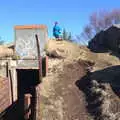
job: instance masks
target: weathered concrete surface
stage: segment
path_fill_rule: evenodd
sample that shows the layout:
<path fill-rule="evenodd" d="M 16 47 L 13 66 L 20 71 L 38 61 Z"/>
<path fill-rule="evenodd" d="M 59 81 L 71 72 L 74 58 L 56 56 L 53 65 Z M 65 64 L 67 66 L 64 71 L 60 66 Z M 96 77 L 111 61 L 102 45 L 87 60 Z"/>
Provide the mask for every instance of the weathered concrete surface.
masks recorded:
<path fill-rule="evenodd" d="M 6 68 L 7 66 L 6 62 L 7 64 L 8 62 L 8 70 L 11 70 L 12 83 L 13 89 L 13 98 L 15 102 L 17 99 L 17 76 L 16 67 L 17 65 L 16 60 L 11 60 L 11 58 L 8 59 L 7 57 L 5 61 L 5 59 L 1 60 L 0 61 L 0 76 L 4 78 L 8 77 L 9 81 L 10 79 L 9 72 L 7 77 L 7 72 L 8 72 Z"/>
<path fill-rule="evenodd" d="M 44 56 L 45 54 L 44 52 L 45 46 L 48 40 L 47 35 L 48 34 L 47 31 L 47 27 L 42 25 L 38 25 L 34 26 L 32 25 L 30 26 L 16 26 L 15 29 L 15 52 L 18 57 L 19 55 L 18 65 L 19 66 L 27 67 L 28 66 L 34 67 L 38 66 L 38 64 L 37 60 L 22 60 L 25 59 L 38 59 L 37 46 L 35 35 L 37 34 L 38 36 L 40 47 L 41 55 Z"/>

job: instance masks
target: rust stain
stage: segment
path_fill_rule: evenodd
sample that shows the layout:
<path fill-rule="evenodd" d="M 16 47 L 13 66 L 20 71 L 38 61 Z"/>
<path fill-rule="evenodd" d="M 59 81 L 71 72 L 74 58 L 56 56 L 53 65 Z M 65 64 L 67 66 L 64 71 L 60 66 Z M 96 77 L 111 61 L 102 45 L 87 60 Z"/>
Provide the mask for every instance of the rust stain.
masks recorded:
<path fill-rule="evenodd" d="M 17 30 L 18 29 L 46 29 L 48 27 L 45 25 L 18 25 L 13 28 L 15 29 Z"/>

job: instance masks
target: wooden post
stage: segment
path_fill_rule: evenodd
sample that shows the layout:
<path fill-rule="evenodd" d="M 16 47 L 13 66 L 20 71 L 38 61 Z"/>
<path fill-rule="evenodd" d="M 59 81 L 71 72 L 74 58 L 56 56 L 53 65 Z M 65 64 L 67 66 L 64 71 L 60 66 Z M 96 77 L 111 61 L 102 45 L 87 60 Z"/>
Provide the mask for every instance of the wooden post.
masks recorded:
<path fill-rule="evenodd" d="M 13 90 L 13 86 L 12 79 L 11 70 L 9 70 L 9 74 L 10 82 L 11 93 L 12 103 L 14 102 Z"/>
<path fill-rule="evenodd" d="M 46 63 L 45 61 L 46 67 L 46 76 L 48 73 L 48 56 L 46 56 Z"/>
<path fill-rule="evenodd" d="M 29 120 L 30 119 L 31 111 L 30 104 L 31 106 L 31 96 L 32 98 L 31 94 L 25 94 L 24 97 L 24 110 L 25 114 L 24 118 L 25 120 Z"/>
<path fill-rule="evenodd" d="M 8 62 L 6 62 L 6 77 L 8 77 Z"/>

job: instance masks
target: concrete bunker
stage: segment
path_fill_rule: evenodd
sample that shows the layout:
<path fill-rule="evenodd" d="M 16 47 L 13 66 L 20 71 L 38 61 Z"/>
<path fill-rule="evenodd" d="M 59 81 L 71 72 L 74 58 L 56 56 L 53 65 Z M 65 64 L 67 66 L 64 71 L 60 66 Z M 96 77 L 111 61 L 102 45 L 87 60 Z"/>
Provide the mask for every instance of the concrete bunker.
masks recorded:
<path fill-rule="evenodd" d="M 19 120 L 30 119 L 28 118 L 33 119 L 33 118 L 38 111 L 35 114 L 34 110 L 39 101 L 40 101 L 37 93 L 40 93 L 40 90 L 38 89 L 40 85 L 39 77 L 39 73 L 42 69 L 42 75 L 45 76 L 48 70 L 48 57 L 46 56 L 45 49 L 48 40 L 47 37 L 47 27 L 44 25 L 34 25 L 26 26 L 22 25 L 24 26 L 15 26 L 15 42 L 12 46 L 13 51 L 13 55 L 5 59 L 1 60 L 0 61 L 0 73 L 3 77 L 7 77 L 9 85 L 8 90 L 7 88 L 8 93 L 6 93 L 8 97 L 6 99 L 10 101 L 9 105 L 6 105 L 4 109 L 6 111 L 7 108 L 7 113 L 3 114 L 1 118 L 5 118 L 5 120 L 13 120 L 11 119 Z M 26 107 L 26 105 L 30 107 L 31 107 L 30 112 L 30 113 L 25 111 Z M 30 99 L 27 98 L 27 102 L 31 103 L 30 104 L 26 103 L 26 97 L 29 97 Z M 38 40 L 37 40 L 35 36 L 36 36 L 37 34 Z"/>

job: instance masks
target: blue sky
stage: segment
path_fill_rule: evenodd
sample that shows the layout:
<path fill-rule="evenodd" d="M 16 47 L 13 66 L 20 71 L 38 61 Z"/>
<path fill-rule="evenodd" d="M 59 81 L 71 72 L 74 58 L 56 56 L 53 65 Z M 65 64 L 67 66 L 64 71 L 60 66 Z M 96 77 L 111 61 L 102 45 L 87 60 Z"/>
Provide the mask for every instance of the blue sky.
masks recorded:
<path fill-rule="evenodd" d="M 6 42 L 13 41 L 14 39 L 14 32 L 13 27 L 16 25 L 36 24 L 46 24 L 48 27 L 49 35 L 51 38 L 52 34 L 52 28 L 55 20 L 59 22 L 61 27 L 64 28 L 65 28 L 74 35 L 78 35 L 81 31 L 84 25 L 87 24 L 89 15 L 93 12 L 96 11 L 103 9 L 112 10 L 110 9 L 116 8 L 120 8 L 120 1 L 118 0 L 93 0 L 47 0 L 1 0 L 0 5 L 0 35 L 2 38 L 2 39 L 8 41 Z"/>

